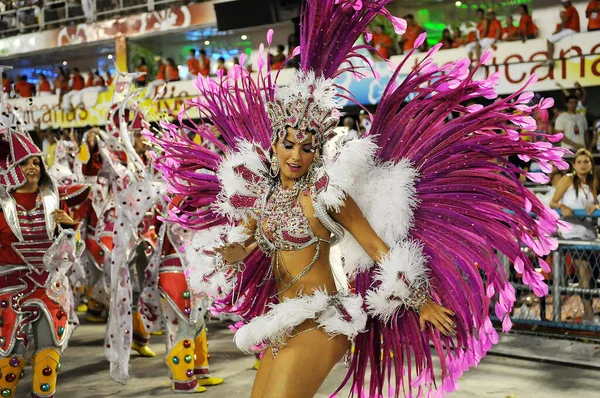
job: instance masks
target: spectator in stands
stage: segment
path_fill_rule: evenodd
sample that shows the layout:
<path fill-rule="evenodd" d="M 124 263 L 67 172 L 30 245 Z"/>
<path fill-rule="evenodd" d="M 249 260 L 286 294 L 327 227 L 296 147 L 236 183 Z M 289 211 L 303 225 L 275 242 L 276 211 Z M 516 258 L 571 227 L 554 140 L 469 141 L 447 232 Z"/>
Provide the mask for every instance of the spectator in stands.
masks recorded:
<path fill-rule="evenodd" d="M 468 43 L 466 46 L 468 53 L 469 58 L 473 60 L 473 55 L 478 46 L 480 50 L 479 40 L 483 38 L 487 37 L 489 29 L 489 21 L 485 17 L 485 12 L 482 8 L 478 8 L 476 12 L 477 20 L 476 31 L 470 33 Z M 472 33 L 476 36 L 471 38 Z M 480 55 L 476 58 L 476 59 L 480 59 Z"/>
<path fill-rule="evenodd" d="M 539 33 L 539 29 L 538 28 L 533 21 L 529 13 L 527 5 L 521 4 L 519 8 L 520 17 L 519 24 L 520 39 L 524 41 L 528 39 L 533 39 L 537 37 Z"/>
<path fill-rule="evenodd" d="M 356 124 L 355 120 L 351 117 L 347 116 L 349 117 L 344 118 L 344 127 L 348 128 L 347 135 L 348 139 L 350 140 L 358 137 L 358 133 L 356 129 Z"/>
<path fill-rule="evenodd" d="M 20 97 L 25 98 L 32 97 L 33 93 L 33 85 L 28 82 L 27 80 L 27 76 L 26 75 L 22 75 L 19 80 L 15 85 L 15 93 Z"/>
<path fill-rule="evenodd" d="M 106 87 L 106 82 L 103 76 L 101 75 L 100 70 L 96 69 L 94 71 L 93 69 L 94 75 L 93 80 L 95 88 L 96 87 Z"/>
<path fill-rule="evenodd" d="M 406 32 L 401 36 L 399 44 L 400 48 L 402 54 L 411 50 L 414 46 L 416 40 L 420 34 L 424 32 L 421 26 L 417 24 L 412 14 L 407 14 L 404 18 L 407 24 Z"/>
<path fill-rule="evenodd" d="M 574 83 L 575 90 L 573 95 L 577 96 L 578 101 L 576 111 L 584 115 L 585 116 L 587 112 L 587 92 L 584 87 L 583 87 L 577 82 Z M 558 82 L 556 84 L 562 91 L 565 97 L 572 95 L 570 91 L 566 89 Z"/>
<path fill-rule="evenodd" d="M 439 43 L 441 43 L 442 44 L 441 49 L 451 49 L 453 45 L 453 41 L 450 32 L 449 28 L 445 28 L 442 33 L 442 37 Z"/>
<path fill-rule="evenodd" d="M 199 51 L 200 57 L 200 73 L 201 75 L 206 77 L 210 75 L 210 59 L 207 57 L 206 52 L 203 48 Z"/>
<path fill-rule="evenodd" d="M 225 65 L 225 60 L 223 57 L 219 57 L 217 61 L 217 71 L 221 70 L 223 71 L 223 75 L 226 76 L 228 72 L 228 70 Z"/>
<path fill-rule="evenodd" d="M 73 67 L 73 72 L 70 79 L 69 86 L 72 91 L 79 91 L 85 88 L 85 81 L 78 68 L 76 66 L 74 69 Z"/>
<path fill-rule="evenodd" d="M 393 41 L 389 35 L 385 33 L 385 29 L 384 25 L 378 24 L 373 28 L 372 35 L 372 44 L 376 51 L 378 51 L 380 55 L 383 59 L 389 59 L 390 55 L 390 51 L 393 45 Z"/>
<path fill-rule="evenodd" d="M 452 48 L 457 48 L 466 45 L 466 41 L 464 37 L 462 37 L 462 33 L 459 27 L 455 27 L 453 30 L 452 44 Z"/>
<path fill-rule="evenodd" d="M 39 81 L 36 88 L 36 92 L 38 96 L 47 96 L 52 94 L 54 90 L 51 83 L 42 72 L 38 75 L 39 77 Z"/>
<path fill-rule="evenodd" d="M 492 9 L 488 9 L 488 24 L 487 35 L 479 40 L 475 47 L 476 61 L 481 57 L 482 52 L 490 48 L 495 49 L 495 44 L 501 40 L 502 31 L 502 27 L 500 21 L 496 17 L 496 12 Z"/>
<path fill-rule="evenodd" d="M 591 0 L 588 5 L 586 9 L 586 16 L 588 19 L 588 31 L 596 31 L 600 30 L 600 0 Z"/>
<path fill-rule="evenodd" d="M 54 81 L 54 92 L 60 96 L 62 92 L 63 82 L 63 75 L 64 73 L 62 67 L 58 67 L 57 70 L 57 75 Z"/>
<path fill-rule="evenodd" d="M 370 117 L 370 115 L 363 110 L 359 115 L 359 125 L 361 129 L 364 128 L 366 132 L 370 131 L 372 124 Z"/>
<path fill-rule="evenodd" d="M 192 79 L 196 79 L 197 77 L 200 72 L 200 63 L 196 57 L 196 50 L 194 49 L 190 49 L 190 52 L 188 56 L 187 63 L 188 70 L 189 74 Z"/>
<path fill-rule="evenodd" d="M 139 63 L 137 69 L 136 67 L 136 72 L 140 73 L 140 74 L 136 79 L 135 83 L 137 88 L 138 87 L 143 87 L 147 85 L 148 79 L 149 70 L 146 61 L 145 57 L 140 57 Z"/>
<path fill-rule="evenodd" d="M 548 38 L 547 43 L 548 59 L 544 64 L 550 66 L 554 65 L 554 55 L 555 43 L 566 37 L 570 36 L 576 33 L 580 32 L 580 18 L 577 10 L 572 4 L 570 0 L 562 0 L 564 9 L 560 10 L 560 16 L 561 22 L 556 27 L 555 33 Z"/>
<path fill-rule="evenodd" d="M 166 78 L 167 82 L 181 81 L 180 80 L 179 71 L 179 67 L 178 66 L 175 62 L 173 58 L 167 58 Z"/>
<path fill-rule="evenodd" d="M 568 148 L 573 151 L 583 148 L 586 148 L 586 133 L 588 127 L 586 117 L 580 113 L 577 113 L 578 98 L 573 95 L 569 95 L 566 99 L 566 103 L 567 111 L 562 113 L 556 118 L 555 127 L 554 129 L 556 133 L 563 133 L 564 135 L 560 146 Z"/>
<path fill-rule="evenodd" d="M 49 129 L 46 135 L 47 143 L 43 151 L 46 165 L 50 167 L 54 164 L 55 160 L 56 149 L 58 140 L 58 130 L 53 130 Z"/>
<path fill-rule="evenodd" d="M 507 16 L 505 21 L 507 26 L 503 28 L 502 39 L 504 41 L 515 41 L 520 40 L 519 27 L 515 26 L 514 23 L 513 17 L 509 15 L 510 16 Z"/>
<path fill-rule="evenodd" d="M 110 72 L 110 70 L 106 69 L 105 71 L 106 81 L 105 79 L 105 84 L 108 88 L 109 87 L 112 85 L 114 79 L 113 78 Z"/>
<path fill-rule="evenodd" d="M 167 65 L 165 60 L 160 57 L 156 57 L 155 60 L 159 68 L 155 80 L 149 83 L 146 93 L 145 97 L 149 99 L 154 97 L 157 93 L 158 88 L 166 83 L 166 77 Z"/>
<path fill-rule="evenodd" d="M 284 63 L 286 59 L 286 57 L 284 53 L 285 49 L 285 46 L 281 44 L 277 46 L 277 53 L 274 55 L 270 57 L 271 67 L 272 70 L 278 70 L 284 67 Z"/>
<path fill-rule="evenodd" d="M 102 87 L 105 85 L 104 80 L 100 75 L 98 71 L 92 68 L 88 69 L 88 74 L 86 82 L 85 87 Z"/>
<path fill-rule="evenodd" d="M 587 214 L 592 215 L 596 210 L 600 210 L 595 183 L 595 169 L 593 157 L 590 151 L 582 148 L 576 151 L 573 160 L 573 173 L 565 175 L 558 182 L 554 196 L 550 204 L 551 208 L 560 209 L 563 218 L 571 224 L 570 230 L 561 232 L 562 238 L 568 239 L 597 240 L 596 226 L 592 223 L 590 218 L 573 218 L 573 211 L 577 209 L 585 209 Z M 592 254 L 583 250 L 570 254 L 576 267 L 580 288 L 589 289 L 591 285 L 592 271 L 588 260 Z M 591 299 L 582 297 L 584 309 L 584 321 L 598 323 L 600 320 L 595 318 Z"/>
<path fill-rule="evenodd" d="M 3 93 L 10 93 L 11 91 L 11 83 L 7 76 L 6 72 L 2 72 L 2 87 Z"/>

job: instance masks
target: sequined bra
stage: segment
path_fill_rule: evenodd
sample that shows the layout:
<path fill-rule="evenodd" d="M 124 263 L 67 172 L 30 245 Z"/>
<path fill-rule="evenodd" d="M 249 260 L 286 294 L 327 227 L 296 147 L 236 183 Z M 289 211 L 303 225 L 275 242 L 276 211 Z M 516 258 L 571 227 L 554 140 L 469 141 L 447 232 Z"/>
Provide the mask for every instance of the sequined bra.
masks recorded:
<path fill-rule="evenodd" d="M 264 198 L 264 202 L 258 218 L 258 226 L 255 232 L 255 238 L 262 251 L 270 254 L 276 251 L 295 251 L 304 249 L 322 240 L 315 236 L 308 220 L 304 214 L 300 199 L 301 192 L 306 188 L 295 187 L 289 190 L 277 184 Z"/>

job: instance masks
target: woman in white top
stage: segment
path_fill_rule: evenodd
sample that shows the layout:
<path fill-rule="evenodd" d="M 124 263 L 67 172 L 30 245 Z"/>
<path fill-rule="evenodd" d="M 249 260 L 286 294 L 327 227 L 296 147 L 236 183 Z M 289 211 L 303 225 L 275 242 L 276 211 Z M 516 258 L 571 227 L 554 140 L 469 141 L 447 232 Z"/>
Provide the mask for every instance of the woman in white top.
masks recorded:
<path fill-rule="evenodd" d="M 590 216 L 594 211 L 600 209 L 595 186 L 595 167 L 592 155 L 588 150 L 583 148 L 576 151 L 573 161 L 573 172 L 562 177 L 557 185 L 555 193 L 550 204 L 551 208 L 560 209 L 564 219 L 572 225 L 571 231 L 562 234 L 564 239 L 576 239 L 593 240 L 597 239 L 596 227 L 589 218 L 582 219 L 573 217 L 573 209 L 585 209 Z M 589 289 L 592 276 L 592 270 L 588 260 L 592 253 L 579 251 L 571 255 L 577 269 L 580 288 Z M 583 299 L 585 321 L 592 321 L 594 317 L 594 311 L 592 305 L 592 299 Z"/>

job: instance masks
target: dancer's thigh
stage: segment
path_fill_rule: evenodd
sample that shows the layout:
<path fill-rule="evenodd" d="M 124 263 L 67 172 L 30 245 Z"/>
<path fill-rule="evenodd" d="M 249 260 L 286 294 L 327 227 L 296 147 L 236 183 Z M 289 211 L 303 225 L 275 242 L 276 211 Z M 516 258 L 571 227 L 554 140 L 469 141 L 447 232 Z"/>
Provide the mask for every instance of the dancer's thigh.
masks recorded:
<path fill-rule="evenodd" d="M 282 348 L 273 362 L 269 377 L 266 382 L 261 398 L 312 398 L 315 394 L 335 364 L 339 362 L 349 348 L 350 344 L 346 336 L 340 335 L 333 338 L 321 330 L 317 329 L 292 338 L 288 340 L 286 346 Z"/>
<path fill-rule="evenodd" d="M 262 397 L 267 383 L 271 374 L 273 368 L 274 360 L 271 349 L 272 348 L 268 347 L 260 360 L 259 366 L 254 382 L 251 395 L 251 398 L 260 398 Z"/>

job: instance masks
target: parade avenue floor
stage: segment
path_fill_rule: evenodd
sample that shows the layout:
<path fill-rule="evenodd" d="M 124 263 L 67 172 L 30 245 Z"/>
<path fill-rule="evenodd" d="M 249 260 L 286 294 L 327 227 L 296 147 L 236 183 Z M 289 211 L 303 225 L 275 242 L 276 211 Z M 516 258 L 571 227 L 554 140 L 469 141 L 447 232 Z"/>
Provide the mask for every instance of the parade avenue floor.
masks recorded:
<path fill-rule="evenodd" d="M 86 324 L 84 320 L 74 334 L 62 360 L 63 367 L 58 379 L 57 398 L 144 397 L 182 397 L 170 391 L 167 367 L 162 361 L 165 354 L 164 336 L 152 336 L 151 346 L 158 355 L 154 358 L 144 358 L 133 352 L 130 364 L 130 378 L 127 385 L 120 385 L 109 378 L 109 365 L 105 360 L 102 348 L 105 326 Z M 465 374 L 459 384 L 459 390 L 449 397 L 466 398 L 537 398 L 592 397 L 600 391 L 600 371 L 590 369 L 511 358 L 495 355 L 488 355 L 477 368 Z M 238 351 L 232 341 L 232 335 L 224 323 L 209 323 L 209 344 L 211 355 L 211 372 L 216 376 L 226 378 L 221 386 L 210 387 L 199 396 L 206 398 L 216 397 L 239 398 L 249 397 L 255 373 L 253 369 L 254 357 Z M 346 370 L 341 362 L 335 368 L 316 397 L 325 398 L 337 387 Z M 31 369 L 28 365 L 25 378 L 18 386 L 16 397 L 27 397 L 31 387 Z M 600 362 L 600 350 L 597 345 L 590 344 L 589 349 L 596 352 L 591 354 Z M 347 388 L 338 397 L 347 397 Z M 559 344 L 574 344 L 566 341 Z M 504 354 L 507 348 L 505 343 Z"/>

